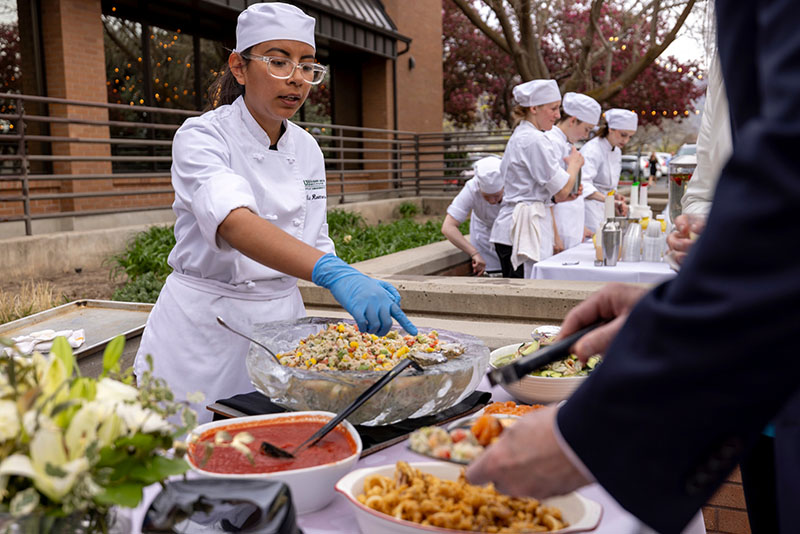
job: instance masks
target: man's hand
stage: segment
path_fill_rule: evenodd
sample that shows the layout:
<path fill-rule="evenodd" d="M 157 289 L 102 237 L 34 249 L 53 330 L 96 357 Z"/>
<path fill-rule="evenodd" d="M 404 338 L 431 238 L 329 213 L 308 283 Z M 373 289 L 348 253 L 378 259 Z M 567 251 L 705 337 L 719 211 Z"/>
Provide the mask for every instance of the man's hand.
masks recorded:
<path fill-rule="evenodd" d="M 556 407 L 545 407 L 528 414 L 505 430 L 497 441 L 493 444 L 467 468 L 466 474 L 468 481 L 477 485 L 492 481 L 499 492 L 514 496 L 530 496 L 541 498 L 568 493 L 590 482 L 576 469 L 565 455 L 556 440 L 554 431 Z"/>
<path fill-rule="evenodd" d="M 471 259 L 472 269 L 475 276 L 481 276 L 485 273 L 486 263 L 479 252 L 477 252 L 472 255 Z"/>
<path fill-rule="evenodd" d="M 624 323 L 630 311 L 647 291 L 639 287 L 623 284 L 610 284 L 588 298 L 569 312 L 562 324 L 559 339 L 567 336 L 601 319 L 612 320 L 607 324 L 602 326 L 583 336 L 573 347 L 573 352 L 583 362 L 593 355 L 604 353 Z"/>
<path fill-rule="evenodd" d="M 705 226 L 706 216 L 699 214 L 683 214 L 676 217 L 674 224 L 674 230 L 667 237 L 667 243 L 671 257 L 681 266 L 692 246 Z"/>

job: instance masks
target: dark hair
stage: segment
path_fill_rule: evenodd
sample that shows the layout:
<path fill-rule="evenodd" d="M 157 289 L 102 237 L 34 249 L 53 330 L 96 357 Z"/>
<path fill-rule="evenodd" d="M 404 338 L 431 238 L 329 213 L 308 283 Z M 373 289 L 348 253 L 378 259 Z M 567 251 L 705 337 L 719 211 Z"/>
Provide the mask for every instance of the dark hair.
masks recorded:
<path fill-rule="evenodd" d="M 233 103 L 237 98 L 245 93 L 245 86 L 238 83 L 229 68 L 227 60 L 220 69 L 220 74 L 210 86 L 207 93 L 208 105 L 204 111 L 209 111 L 223 105 L 227 105 Z M 251 46 L 239 54 L 247 66 L 250 60 L 244 56 L 248 55 L 253 47 Z"/>
<path fill-rule="evenodd" d="M 567 121 L 568 120 L 573 117 L 573 116 L 565 112 L 563 105 L 563 104 L 560 107 L 560 117 L 556 122 L 556 124 L 560 124 Z M 580 121 L 580 119 L 575 118 Z"/>
<path fill-rule="evenodd" d="M 599 133 L 598 131 L 598 136 L 602 138 L 606 138 L 608 136 L 609 132 L 609 127 L 607 122 L 605 122 L 600 128 Z"/>

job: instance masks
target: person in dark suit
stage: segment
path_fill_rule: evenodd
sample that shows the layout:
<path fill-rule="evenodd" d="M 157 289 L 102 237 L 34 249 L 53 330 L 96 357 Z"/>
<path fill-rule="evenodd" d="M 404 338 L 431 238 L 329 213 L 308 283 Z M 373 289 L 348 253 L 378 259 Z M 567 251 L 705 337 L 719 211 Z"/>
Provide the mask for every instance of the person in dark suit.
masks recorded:
<path fill-rule="evenodd" d="M 793 352 L 800 320 L 800 259 L 795 228 L 800 181 L 795 161 L 800 131 L 800 13 L 794 0 L 716 1 L 720 57 L 731 109 L 733 154 L 722 172 L 706 228 L 675 278 L 645 294 L 631 286 L 611 286 L 589 298 L 567 316 L 562 329 L 563 336 L 602 317 L 612 321 L 575 344 L 575 352 L 584 356 L 607 347 L 605 361 L 560 409 L 552 407 L 534 412 L 513 426 L 468 469 L 467 476 L 473 482 L 495 481 L 500 491 L 540 496 L 567 492 L 595 479 L 625 508 L 661 534 L 679 533 L 756 441 L 767 423 L 774 420 L 777 504 L 781 533 L 798 532 L 797 505 L 800 501 L 800 360 Z"/>

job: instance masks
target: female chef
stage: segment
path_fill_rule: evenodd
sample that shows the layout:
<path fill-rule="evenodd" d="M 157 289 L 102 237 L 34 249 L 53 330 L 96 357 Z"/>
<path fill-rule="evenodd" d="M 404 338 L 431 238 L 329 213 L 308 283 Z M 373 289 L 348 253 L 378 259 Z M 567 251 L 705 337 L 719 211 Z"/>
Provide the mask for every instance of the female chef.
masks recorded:
<path fill-rule="evenodd" d="M 569 92 L 565 94 L 562 101 L 562 109 L 561 116 L 554 127 L 549 130 L 545 135 L 553 144 L 554 150 L 562 166 L 566 169 L 566 160 L 573 148 L 573 143 L 586 139 L 591 131 L 598 123 L 601 113 L 601 106 L 597 101 L 587 95 Z M 553 207 L 555 230 L 554 251 L 568 249 L 580 244 L 584 238 L 584 201 L 581 195 L 573 200 L 557 203 Z"/>
<path fill-rule="evenodd" d="M 605 112 L 606 124 L 601 129 L 599 135 L 588 142 L 580 150 L 586 160 L 582 172 L 583 195 L 585 202 L 585 225 L 589 232 L 596 233 L 604 221 L 604 201 L 608 193 L 617 189 L 621 167 L 621 150 L 635 133 L 638 125 L 637 115 L 629 110 L 614 108 Z M 627 215 L 627 207 L 622 196 L 617 194 L 616 199 L 617 215 Z"/>
<path fill-rule="evenodd" d="M 315 62 L 314 19 L 292 5 L 275 2 L 254 4 L 239 15 L 236 32 L 236 49 L 229 55 L 227 72 L 211 87 L 212 110 L 199 117 L 187 119 L 173 139 L 172 183 L 175 191 L 176 243 L 168 260 L 173 269 L 149 317 L 133 367 L 138 376 L 146 369 L 146 354 L 153 356 L 154 374 L 167 380 L 178 400 L 199 389 L 209 402 L 253 389 L 244 362 L 250 344 L 215 323 L 218 314 L 234 325 L 296 319 L 306 314 L 296 280 L 302 277 L 330 290 L 339 303 L 355 318 L 360 330 L 381 335 L 389 331 L 393 316 L 412 335 L 417 331 L 399 307 L 399 293 L 389 284 L 369 278 L 337 258 L 326 225 L 326 178 L 322 153 L 313 137 L 289 121 L 306 99 L 312 86 L 321 82 L 327 69 Z M 201 422 L 211 418 L 203 403 L 192 403 Z"/>
<path fill-rule="evenodd" d="M 442 226 L 442 232 L 451 243 L 466 253 L 470 255 L 473 272 L 476 276 L 481 276 L 485 273 L 497 273 L 501 271 L 499 259 L 493 246 L 489 241 L 489 237 L 493 223 L 497 216 L 503 196 L 503 178 L 500 172 L 501 157 L 490 156 L 481 159 L 474 164 L 474 177 L 468 181 L 447 209 L 447 213 Z M 470 217 L 470 240 L 466 239 L 457 227 Z"/>
<path fill-rule="evenodd" d="M 582 156 L 574 149 L 567 159 L 567 169 L 562 168 L 550 142 L 545 135 L 559 117 L 561 97 L 557 84 L 554 80 L 533 80 L 513 87 L 513 95 L 517 105 L 513 112 L 520 120 L 508 142 L 501 164 L 501 172 L 504 178 L 504 195 L 498 215 L 492 228 L 490 239 L 497 251 L 504 277 L 531 278 L 533 263 L 552 255 L 553 243 L 552 217 L 548 208 L 551 203 L 565 201 L 576 196 L 570 194 L 583 161 Z"/>

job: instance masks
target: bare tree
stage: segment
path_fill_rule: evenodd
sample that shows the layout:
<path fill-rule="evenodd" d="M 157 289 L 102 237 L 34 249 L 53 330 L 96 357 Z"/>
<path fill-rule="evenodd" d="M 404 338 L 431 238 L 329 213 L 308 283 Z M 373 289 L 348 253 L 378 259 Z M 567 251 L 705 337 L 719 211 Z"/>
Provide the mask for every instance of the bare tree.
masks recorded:
<path fill-rule="evenodd" d="M 524 81 L 535 79 L 556 79 L 562 91 L 582 91 L 602 102 L 610 100 L 640 75 L 674 40 L 697 0 L 586 0 L 582 3 L 566 0 L 534 2 L 530 0 L 453 0 L 474 25 L 512 58 L 519 73 Z M 629 43 L 630 51 L 621 57 L 614 45 L 621 39 Z M 549 61 L 550 54 L 555 48 L 566 52 L 567 60 Z M 574 25 L 583 25 L 577 40 Z"/>

